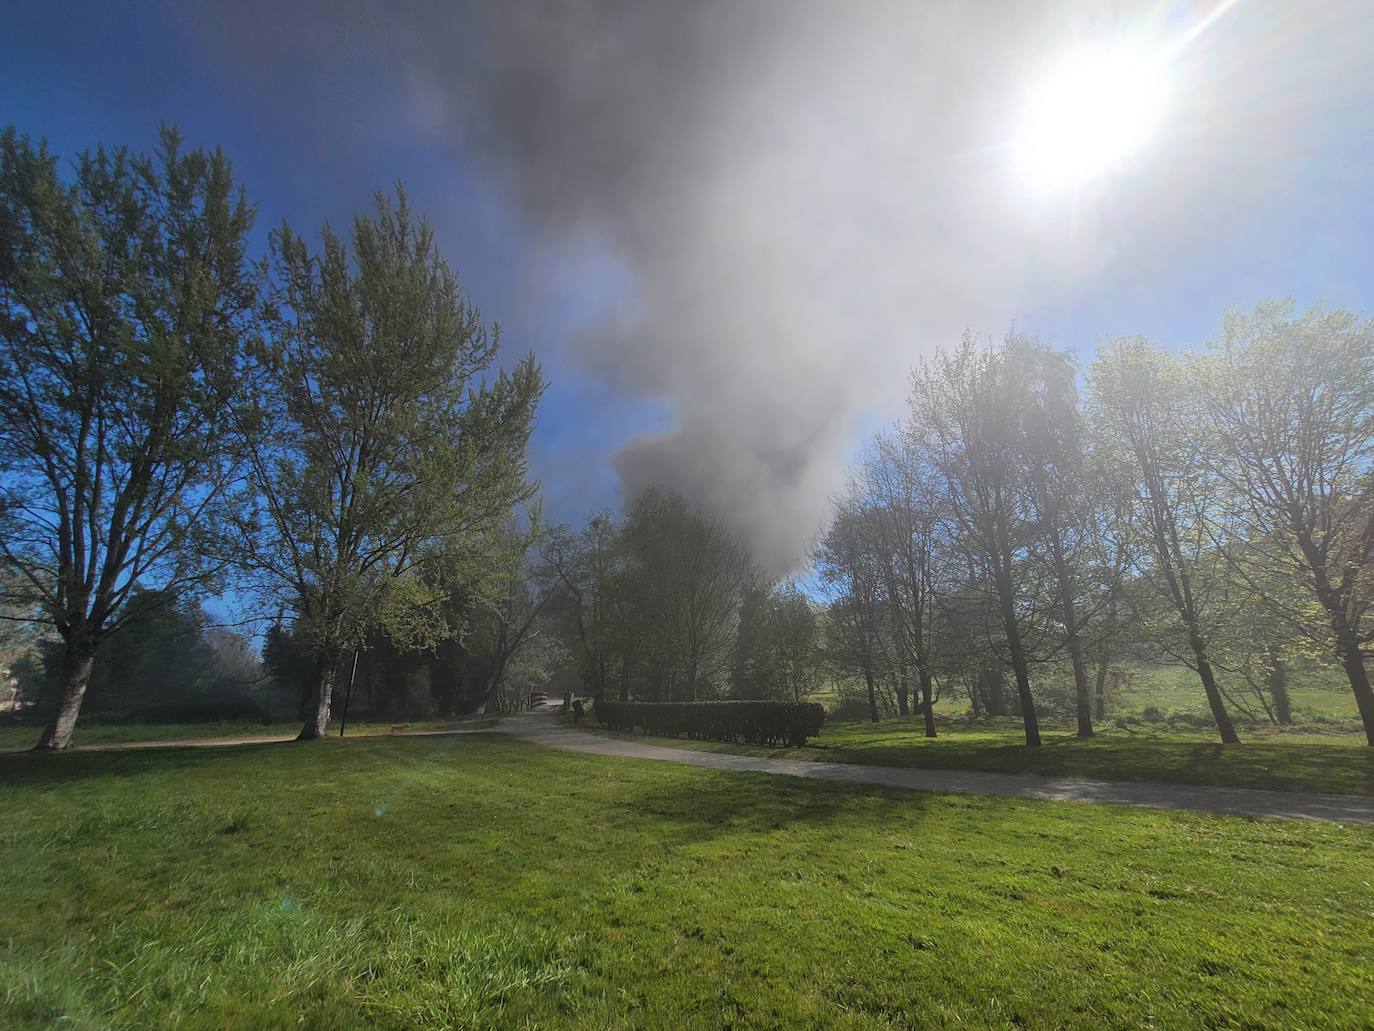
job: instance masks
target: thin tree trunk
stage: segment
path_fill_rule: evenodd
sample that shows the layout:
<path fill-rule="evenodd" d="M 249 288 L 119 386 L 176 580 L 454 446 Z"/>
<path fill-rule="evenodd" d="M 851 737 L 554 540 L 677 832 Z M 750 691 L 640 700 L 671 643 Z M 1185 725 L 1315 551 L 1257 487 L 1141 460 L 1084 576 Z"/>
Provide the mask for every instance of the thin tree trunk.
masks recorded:
<path fill-rule="evenodd" d="M 1107 676 L 1108 657 L 1105 653 L 1102 659 L 1097 665 L 1095 685 L 1095 718 L 1100 721 L 1105 719 L 1105 684 Z"/>
<path fill-rule="evenodd" d="M 1078 738 L 1090 738 L 1094 736 L 1092 721 L 1092 699 L 1090 694 L 1087 670 L 1076 633 L 1070 637 L 1069 646 L 1070 656 L 1074 674 L 1076 699 L 1077 734 Z"/>
<path fill-rule="evenodd" d="M 44 728 L 36 748 L 43 751 L 59 751 L 69 746 L 79 714 L 82 702 L 90 680 L 95 650 L 93 646 L 80 641 L 67 643 L 63 652 L 61 679 L 61 691 L 57 710 Z"/>
<path fill-rule="evenodd" d="M 928 670 L 922 669 L 919 674 L 919 682 L 922 700 L 925 731 L 925 735 L 928 739 L 937 737 L 933 711 L 932 678 Z"/>
<path fill-rule="evenodd" d="M 871 669 L 866 667 L 864 671 L 867 686 L 870 715 L 870 721 L 875 724 L 880 722 L 879 714 L 876 699 L 876 693 L 874 677 Z"/>
<path fill-rule="evenodd" d="M 1292 725 L 1291 707 L 1291 701 L 1287 686 L 1287 665 L 1281 658 L 1273 657 L 1268 681 L 1269 692 L 1274 705 L 1274 717 L 1280 725 Z"/>
<path fill-rule="evenodd" d="M 1100 721 L 1105 719 L 1105 685 L 1108 668 L 1114 655 L 1110 643 L 1111 636 L 1116 633 L 1117 611 L 1117 589 L 1114 585 L 1109 599 L 1105 635 L 1102 645 L 1101 658 L 1097 668 L 1095 693 L 1096 707 L 1095 718 Z M 1112 680 L 1112 687 L 1116 688 L 1116 676 Z"/>
<path fill-rule="evenodd" d="M 1228 744 L 1236 744 L 1240 743 L 1232 721 L 1225 708 L 1221 694 L 1217 686 L 1212 668 L 1207 658 L 1204 644 L 1196 634 L 1190 634 L 1190 644 L 1197 662 L 1197 671 L 1201 680 L 1209 705 L 1223 743 Z"/>
<path fill-rule="evenodd" d="M 1002 594 L 1002 613 L 1010 660 L 1015 678 L 1024 726 L 1026 746 L 1037 747 L 1041 744 L 1037 716 L 1029 682 L 1028 664 L 1009 591 Z"/>
<path fill-rule="evenodd" d="M 1074 678 L 1077 737 L 1088 738 L 1093 736 L 1091 699 L 1086 665 L 1084 659 L 1072 589 L 1072 579 L 1058 531 L 1051 524 L 1050 535 L 1052 568 L 1058 585 L 1061 615 Z"/>
<path fill-rule="evenodd" d="M 979 678 L 980 686 L 985 696 L 985 708 L 987 715 L 995 717 L 1006 716 L 1007 712 L 1002 670 L 989 666 L 984 668 Z"/>
<path fill-rule="evenodd" d="M 1061 611 L 1075 684 L 1077 734 L 1078 738 L 1090 738 L 1094 736 L 1087 669 L 1084 659 L 1067 565 L 1063 560 L 1057 540 L 1055 546 L 1055 558 L 1056 576 L 1059 582 Z"/>

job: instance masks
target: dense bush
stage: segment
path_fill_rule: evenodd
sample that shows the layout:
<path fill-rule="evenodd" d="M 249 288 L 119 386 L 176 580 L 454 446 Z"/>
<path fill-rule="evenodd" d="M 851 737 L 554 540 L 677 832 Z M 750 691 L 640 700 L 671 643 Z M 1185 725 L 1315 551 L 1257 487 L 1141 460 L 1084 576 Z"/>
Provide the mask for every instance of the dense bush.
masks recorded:
<path fill-rule="evenodd" d="M 692 738 L 773 746 L 805 744 L 808 737 L 818 735 L 826 714 L 820 704 L 773 701 L 736 701 L 668 703 L 639 703 L 598 701 L 593 710 L 599 723 L 613 730 L 641 729 L 648 734 L 675 737 L 685 734 Z"/>
<path fill-rule="evenodd" d="M 870 708 L 866 698 L 856 697 L 844 697 L 830 707 L 829 714 L 830 718 L 836 722 L 866 721 L 870 719 Z"/>

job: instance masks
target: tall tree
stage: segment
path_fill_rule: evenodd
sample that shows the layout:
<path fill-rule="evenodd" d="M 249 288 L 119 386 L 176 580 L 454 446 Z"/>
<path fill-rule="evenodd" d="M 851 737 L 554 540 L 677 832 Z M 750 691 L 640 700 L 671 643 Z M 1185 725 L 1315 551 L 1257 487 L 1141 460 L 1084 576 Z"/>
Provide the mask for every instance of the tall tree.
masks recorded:
<path fill-rule="evenodd" d="M 948 517 L 939 474 L 929 464 L 920 447 L 917 434 L 905 424 L 894 433 L 876 437 L 862 466 L 859 487 L 879 512 L 879 526 L 889 553 L 888 590 L 893 612 L 893 626 L 903 657 L 909 655 L 916 673 L 926 737 L 937 737 L 933 711 L 937 637 L 934 631 L 941 562 L 946 560 Z M 899 694 L 899 710 L 904 711 L 904 698 Z"/>
<path fill-rule="evenodd" d="M 1029 679 L 1031 657 L 1026 628 L 1035 621 L 1031 607 L 1035 592 L 1026 588 L 1028 547 L 1035 530 L 1025 507 L 1024 470 L 1017 422 L 1020 412 L 1029 402 L 1024 370 L 1011 360 L 1016 339 L 1011 337 L 1003 348 L 983 347 L 967 336 L 958 350 L 940 355 L 917 369 L 912 378 L 909 424 L 930 464 L 944 480 L 950 510 L 960 544 L 970 560 L 986 574 L 970 578 L 973 583 L 987 582 L 993 589 L 1007 649 L 1007 660 L 1015 678 L 1027 746 L 1040 745 L 1038 719 Z"/>
<path fill-rule="evenodd" d="M 839 666 L 860 673 L 865 681 L 870 722 L 879 723 L 878 681 L 887 670 L 887 655 L 883 643 L 887 605 L 884 594 L 886 561 L 880 524 L 875 510 L 851 499 L 837 502 L 833 521 L 819 543 L 815 557 L 821 578 L 831 595 L 826 624 L 829 654 Z"/>
<path fill-rule="evenodd" d="M 402 585 L 425 602 L 412 573 L 424 555 L 463 555 L 462 543 L 499 529 L 515 505 L 532 497 L 525 451 L 543 382 L 532 356 L 491 380 L 485 376 L 497 356 L 499 330 L 486 328 L 438 250 L 429 225 L 414 216 L 401 189 L 394 202 L 378 194 L 375 215 L 355 217 L 350 248 L 326 226 L 318 256 L 285 225 L 272 236 L 274 287 L 268 339 L 260 364 L 264 433 L 253 455 L 254 478 L 262 499 L 261 522 L 245 527 L 252 560 L 294 608 L 298 636 L 315 651 L 309 709 L 300 739 L 319 738 L 327 729 L 334 671 L 347 647 L 358 645 L 380 620 L 387 594 Z M 443 594 L 437 585 L 428 602 Z"/>
<path fill-rule="evenodd" d="M 1135 497 L 1139 512 L 1136 522 L 1147 541 L 1139 560 L 1140 571 L 1173 612 L 1186 640 L 1186 659 L 1197 673 L 1223 743 L 1239 741 L 1216 678 L 1210 647 L 1213 589 L 1224 580 L 1216 567 L 1225 560 L 1220 546 L 1221 487 L 1204 452 L 1210 445 L 1203 428 L 1202 398 L 1179 361 L 1141 339 L 1119 341 L 1099 353 L 1090 375 L 1097 431 L 1120 458 L 1117 467 Z"/>
<path fill-rule="evenodd" d="M 658 644 L 673 676 L 682 682 L 688 699 L 696 701 L 702 684 L 723 685 L 731 662 L 739 607 L 746 593 L 759 579 L 752 553 L 720 523 L 689 505 L 679 493 L 653 487 L 638 498 L 627 519 L 625 531 L 635 578 L 642 582 L 637 590 L 659 628 Z"/>
<path fill-rule="evenodd" d="M 1280 605 L 1292 625 L 1329 641 L 1348 678 L 1369 744 L 1374 747 L 1374 696 L 1365 659 L 1374 631 L 1369 612 L 1374 604 L 1374 325 L 1346 311 L 1314 309 L 1295 317 L 1291 303 L 1270 303 L 1259 306 L 1251 316 L 1235 311 L 1226 317 L 1222 339 L 1214 345 L 1206 397 L 1221 445 L 1214 468 L 1237 498 L 1249 549 L 1279 560 L 1290 578 L 1305 583 L 1319 608 L 1290 603 L 1274 590 L 1263 593 L 1270 603 Z"/>
<path fill-rule="evenodd" d="M 819 629 L 816 611 L 812 602 L 792 581 L 769 591 L 766 608 L 764 653 L 767 657 L 767 680 L 770 696 L 800 703 L 819 687 Z"/>
<path fill-rule="evenodd" d="M 819 676 L 819 626 L 813 602 L 792 582 L 750 590 L 741 608 L 731 689 L 736 698 L 772 698 L 800 702 L 817 689 Z"/>
<path fill-rule="evenodd" d="M 1076 366 L 1068 352 L 1057 352 L 1028 339 L 1017 339 L 1008 357 L 1029 389 L 1027 401 L 1020 407 L 1020 441 L 1027 509 L 1036 526 L 1029 552 L 1047 567 L 1058 634 L 1069 657 L 1074 682 L 1077 735 L 1082 738 L 1093 737 L 1092 698 L 1087 669 L 1084 599 L 1092 593 L 1090 578 L 1106 526 L 1094 501 L 1094 485 L 1090 483 L 1083 421 L 1076 385 Z"/>
<path fill-rule="evenodd" d="M 623 545 L 619 530 L 609 512 L 601 511 L 592 516 L 581 531 L 574 533 L 562 526 L 550 528 L 540 541 L 540 555 L 549 575 L 556 581 L 558 589 L 551 601 L 554 609 L 567 618 L 575 646 L 581 657 L 583 682 L 596 698 L 604 697 L 614 672 L 613 666 L 617 659 L 617 602 L 623 603 L 616 589 L 616 577 L 622 563 Z"/>
<path fill-rule="evenodd" d="M 0 133 L 0 411 L 0 557 L 20 577 L 3 580 L 4 589 L 16 588 L 61 638 L 60 697 L 38 743 L 41 749 L 64 749 L 71 740 L 96 657 L 106 641 L 143 611 L 129 604 L 137 585 L 157 588 L 168 601 L 216 581 L 226 564 L 222 538 L 237 470 L 233 410 L 242 385 L 242 350 L 258 299 L 259 279 L 245 257 L 245 241 L 254 217 L 221 151 L 183 150 L 178 132 L 164 128 L 155 158 L 102 148 L 77 156 L 71 182 L 61 180 L 56 157 L 10 128 Z"/>

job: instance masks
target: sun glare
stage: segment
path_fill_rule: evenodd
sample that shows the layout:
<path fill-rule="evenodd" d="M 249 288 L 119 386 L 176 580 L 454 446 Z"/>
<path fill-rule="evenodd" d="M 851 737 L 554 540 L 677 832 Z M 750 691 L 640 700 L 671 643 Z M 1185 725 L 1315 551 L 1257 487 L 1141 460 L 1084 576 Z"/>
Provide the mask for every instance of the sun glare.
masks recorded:
<path fill-rule="evenodd" d="M 1163 61 L 1124 47 L 1094 46 L 1073 51 L 1048 69 L 1027 95 L 1015 144 L 1018 171 L 1032 188 L 1039 190 L 1074 189 L 1119 167 L 1148 141 L 1161 121 L 1169 92 Z"/>

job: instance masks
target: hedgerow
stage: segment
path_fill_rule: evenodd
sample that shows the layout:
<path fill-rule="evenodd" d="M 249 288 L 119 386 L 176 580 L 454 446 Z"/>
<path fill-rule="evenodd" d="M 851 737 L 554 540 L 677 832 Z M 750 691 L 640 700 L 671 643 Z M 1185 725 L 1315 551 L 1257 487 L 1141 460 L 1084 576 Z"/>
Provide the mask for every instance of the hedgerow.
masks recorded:
<path fill-rule="evenodd" d="M 820 704 L 773 701 L 727 701 L 656 703 L 599 701 L 593 706 L 597 722 L 612 730 L 625 731 L 639 730 L 655 736 L 687 736 L 691 738 L 772 746 L 800 746 L 820 732 L 825 716 L 824 708 Z"/>

